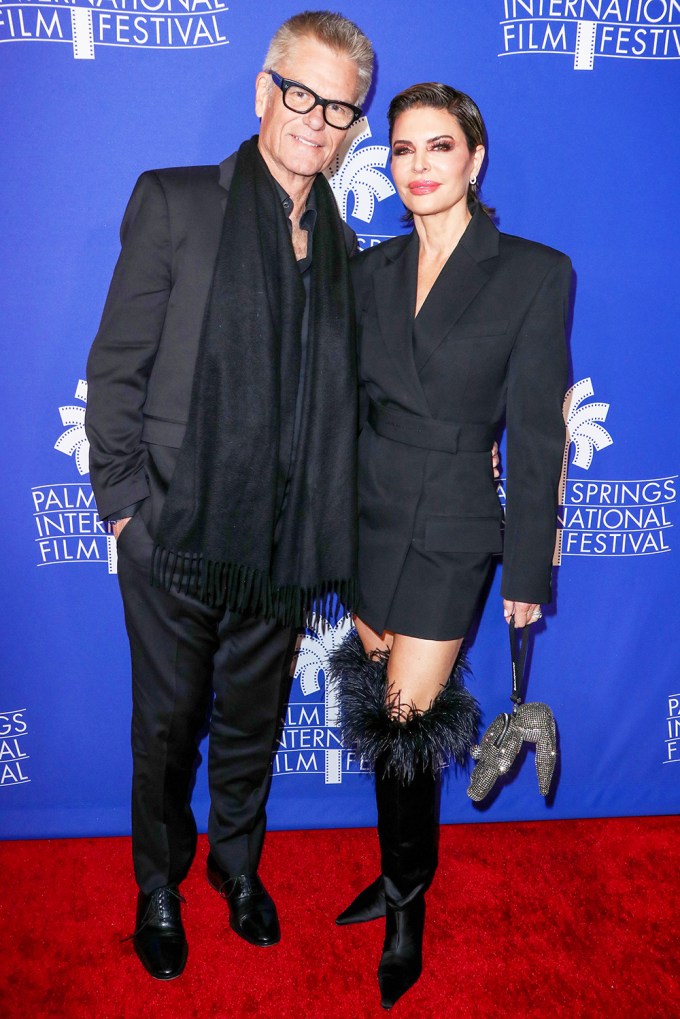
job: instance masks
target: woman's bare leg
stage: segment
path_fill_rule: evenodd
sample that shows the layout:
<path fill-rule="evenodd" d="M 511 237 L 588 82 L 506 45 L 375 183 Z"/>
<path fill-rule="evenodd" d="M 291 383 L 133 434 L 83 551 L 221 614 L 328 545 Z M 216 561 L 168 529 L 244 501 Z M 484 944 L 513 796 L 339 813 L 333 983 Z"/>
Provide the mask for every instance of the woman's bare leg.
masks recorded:
<path fill-rule="evenodd" d="M 448 681 L 462 644 L 462 638 L 446 641 L 427 640 L 388 632 L 379 634 L 355 615 L 354 623 L 366 653 L 370 658 L 372 651 L 390 651 L 387 673 L 388 689 L 390 699 L 396 695 L 403 708 L 413 705 L 421 712 L 426 710 Z"/>
<path fill-rule="evenodd" d="M 459 653 L 463 638 L 445 641 L 428 640 L 395 634 L 393 640 L 387 671 L 388 688 L 390 697 L 397 695 L 397 701 L 404 709 L 412 705 L 420 712 L 426 711 L 448 681 Z"/>
<path fill-rule="evenodd" d="M 394 638 L 393 634 L 386 630 L 381 636 L 373 630 L 356 615 L 354 617 L 354 623 L 366 653 L 370 658 L 372 651 L 389 651 L 392 646 Z"/>

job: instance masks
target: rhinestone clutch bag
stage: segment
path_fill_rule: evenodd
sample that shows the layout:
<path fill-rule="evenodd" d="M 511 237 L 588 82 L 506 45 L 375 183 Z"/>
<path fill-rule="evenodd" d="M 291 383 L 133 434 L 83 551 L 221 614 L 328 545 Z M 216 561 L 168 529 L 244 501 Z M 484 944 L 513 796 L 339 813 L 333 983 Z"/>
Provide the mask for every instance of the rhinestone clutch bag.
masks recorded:
<path fill-rule="evenodd" d="M 496 717 L 486 731 L 480 743 L 471 748 L 471 755 L 477 763 L 472 773 L 467 795 L 474 801 L 480 801 L 488 795 L 498 778 L 509 770 L 524 743 L 536 744 L 535 762 L 540 793 L 544 796 L 548 796 L 557 758 L 556 731 L 554 716 L 548 705 L 538 702 L 523 703 L 521 693 L 528 642 L 528 626 L 522 629 L 520 637 L 512 619 L 509 625 L 513 680 L 513 691 L 511 696 L 514 706 L 511 713 L 503 712 Z"/>

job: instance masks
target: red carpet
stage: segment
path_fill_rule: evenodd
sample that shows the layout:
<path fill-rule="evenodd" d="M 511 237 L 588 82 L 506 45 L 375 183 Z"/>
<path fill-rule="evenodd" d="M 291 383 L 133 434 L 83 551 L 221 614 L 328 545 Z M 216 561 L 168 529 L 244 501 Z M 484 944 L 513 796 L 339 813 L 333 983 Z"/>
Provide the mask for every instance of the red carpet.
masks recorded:
<path fill-rule="evenodd" d="M 192 873 L 181 888 L 187 899 L 184 914 L 190 949 L 185 974 L 171 983 L 157 983 L 142 970 L 130 944 L 118 941 L 132 930 L 135 894 L 127 839 L 95 839 L 0 843 L 0 871 L 2 875 L 0 1013 L 5 1019 L 186 1019 L 214 1017 L 269 1019 L 353 1019 L 382 1016 L 375 977 L 382 937 L 380 923 L 338 929 L 332 918 L 377 871 L 377 848 L 374 832 L 358 830 L 269 834 L 261 872 L 279 907 L 284 939 L 275 948 L 256 949 L 240 941 L 226 926 L 226 907 L 203 878 L 207 846 L 203 837 Z M 530 1017 L 664 1017 L 680 1016 L 680 819 L 657 818 L 450 826 L 442 830 L 440 870 L 428 897 L 425 972 L 418 984 L 391 1012 L 395 1019 Z"/>

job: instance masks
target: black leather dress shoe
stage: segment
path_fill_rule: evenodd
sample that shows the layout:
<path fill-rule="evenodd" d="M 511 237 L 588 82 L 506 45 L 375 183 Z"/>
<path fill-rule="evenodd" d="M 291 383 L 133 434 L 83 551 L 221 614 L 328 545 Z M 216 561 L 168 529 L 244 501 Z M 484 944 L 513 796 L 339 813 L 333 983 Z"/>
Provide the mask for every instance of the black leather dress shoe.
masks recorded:
<path fill-rule="evenodd" d="M 138 897 L 136 929 L 133 938 L 134 949 L 145 968 L 154 978 L 161 980 L 170 980 L 180 975 L 185 967 L 188 951 L 188 947 L 181 919 L 180 903 L 184 901 L 175 884 L 157 888 L 148 895 L 140 892 Z"/>
<path fill-rule="evenodd" d="M 207 874 L 209 883 L 228 903 L 231 929 L 250 944 L 262 947 L 274 945 L 280 941 L 280 929 L 275 905 L 257 875 L 244 873 L 232 878 L 220 868 L 210 853 L 207 862 Z"/>

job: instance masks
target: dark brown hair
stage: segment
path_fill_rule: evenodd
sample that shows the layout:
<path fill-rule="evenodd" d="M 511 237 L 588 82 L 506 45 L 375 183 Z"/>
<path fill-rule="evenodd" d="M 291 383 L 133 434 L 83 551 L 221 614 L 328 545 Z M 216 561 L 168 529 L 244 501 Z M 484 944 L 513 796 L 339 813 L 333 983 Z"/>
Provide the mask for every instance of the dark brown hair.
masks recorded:
<path fill-rule="evenodd" d="M 389 137 L 391 143 L 395 122 L 399 115 L 410 109 L 427 107 L 437 109 L 444 109 L 456 119 L 465 137 L 469 151 L 473 153 L 478 145 L 486 146 L 486 129 L 480 110 L 470 96 L 442 83 L 429 82 L 414 85 L 397 94 L 391 101 L 388 109 Z M 467 204 L 471 213 L 479 203 L 489 216 L 495 218 L 495 210 L 481 203 L 477 185 L 468 185 Z M 409 212 L 407 219 L 412 218 Z"/>

